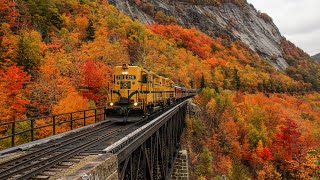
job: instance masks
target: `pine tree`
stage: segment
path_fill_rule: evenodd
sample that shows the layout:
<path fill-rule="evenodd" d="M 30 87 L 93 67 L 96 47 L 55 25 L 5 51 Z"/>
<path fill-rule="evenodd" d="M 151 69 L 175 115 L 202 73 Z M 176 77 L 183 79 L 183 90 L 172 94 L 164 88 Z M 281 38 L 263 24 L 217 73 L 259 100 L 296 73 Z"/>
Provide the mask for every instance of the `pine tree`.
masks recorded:
<path fill-rule="evenodd" d="M 236 90 L 239 90 L 241 87 L 240 77 L 238 75 L 238 69 L 236 68 L 235 67 L 234 72 L 233 83 L 235 87 Z"/>
<path fill-rule="evenodd" d="M 200 89 L 202 89 L 206 87 L 206 84 L 203 73 L 201 79 Z"/>
<path fill-rule="evenodd" d="M 95 28 L 94 28 L 92 20 L 90 20 L 87 28 L 86 29 L 86 33 L 87 35 L 85 39 L 87 40 L 85 41 L 93 41 L 95 38 Z"/>

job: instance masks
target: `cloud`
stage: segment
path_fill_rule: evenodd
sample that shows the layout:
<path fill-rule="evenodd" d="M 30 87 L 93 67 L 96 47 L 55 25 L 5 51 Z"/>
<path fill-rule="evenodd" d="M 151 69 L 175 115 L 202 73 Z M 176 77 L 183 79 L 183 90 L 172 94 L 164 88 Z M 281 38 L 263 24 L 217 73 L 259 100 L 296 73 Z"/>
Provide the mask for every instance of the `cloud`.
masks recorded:
<path fill-rule="evenodd" d="M 319 33 L 320 35 L 320 30 L 319 30 L 305 34 L 295 34 L 291 35 L 289 34 L 285 34 L 283 35 L 287 37 L 286 38 L 301 48 L 306 51 L 311 55 L 314 55 L 320 53 L 320 45 L 319 47 L 320 38 Z"/>
<path fill-rule="evenodd" d="M 288 39 L 307 52 L 311 54 L 318 53 L 320 52 L 320 18 L 319 14 L 320 0 L 268 0 L 270 1 L 262 0 L 248 0 L 248 2 L 254 5 L 256 9 L 269 14 L 273 18 L 274 22 L 282 33 Z"/>

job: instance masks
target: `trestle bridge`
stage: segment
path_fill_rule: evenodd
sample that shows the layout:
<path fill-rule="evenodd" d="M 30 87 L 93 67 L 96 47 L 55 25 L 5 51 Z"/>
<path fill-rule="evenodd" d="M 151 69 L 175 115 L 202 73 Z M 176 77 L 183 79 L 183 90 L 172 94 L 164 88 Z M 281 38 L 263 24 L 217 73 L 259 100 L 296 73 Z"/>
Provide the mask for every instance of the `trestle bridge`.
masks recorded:
<path fill-rule="evenodd" d="M 125 124 L 107 121 L 103 108 L 83 111 L 35 119 L 0 124 L 0 130 L 6 128 L 8 133 L 4 136 L 0 137 L 0 145 L 13 146 L 4 150 L 0 151 L 0 179 L 116 179 L 170 179 L 174 167 L 174 163 L 180 147 L 180 142 L 185 126 L 185 121 L 188 103 L 188 99 L 185 99 L 139 122 Z M 31 142 L 25 144 L 17 145 L 21 139 L 27 139 Z M 62 128 L 69 130 L 69 132 L 59 134 Z M 47 132 L 47 138 L 41 139 L 43 132 Z M 116 166 L 116 170 L 112 170 L 112 166 Z M 41 120 L 46 123 L 38 123 Z"/>

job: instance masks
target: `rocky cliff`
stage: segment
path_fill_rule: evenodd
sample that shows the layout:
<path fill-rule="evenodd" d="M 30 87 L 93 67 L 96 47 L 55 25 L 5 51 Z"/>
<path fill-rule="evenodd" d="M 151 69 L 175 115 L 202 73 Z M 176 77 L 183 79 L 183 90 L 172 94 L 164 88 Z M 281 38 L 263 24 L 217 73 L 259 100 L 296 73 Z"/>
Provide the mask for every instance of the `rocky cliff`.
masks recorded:
<path fill-rule="evenodd" d="M 227 35 L 233 40 L 240 40 L 246 44 L 249 48 L 258 53 L 271 63 L 276 69 L 286 69 L 288 65 L 284 58 L 284 54 L 281 45 L 282 36 L 278 29 L 269 16 L 256 10 L 253 6 L 245 1 L 241 4 L 237 4 L 238 1 L 230 1 L 221 3 L 217 3 L 217 1 L 205 1 L 175 0 L 143 0 L 109 0 L 109 3 L 114 5 L 123 12 L 140 21 L 147 24 L 152 24 L 159 20 L 160 15 L 172 18 L 179 24 L 186 27 L 195 27 L 211 36 Z"/>

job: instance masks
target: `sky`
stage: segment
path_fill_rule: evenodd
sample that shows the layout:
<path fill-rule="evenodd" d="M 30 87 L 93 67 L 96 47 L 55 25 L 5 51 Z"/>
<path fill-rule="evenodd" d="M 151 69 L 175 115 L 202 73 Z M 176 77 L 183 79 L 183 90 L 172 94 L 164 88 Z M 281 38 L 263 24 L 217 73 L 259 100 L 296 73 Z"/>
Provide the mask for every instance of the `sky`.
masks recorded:
<path fill-rule="evenodd" d="M 310 55 L 314 55 L 320 52 L 320 0 L 246 0 L 250 3 L 253 4 L 256 9 L 266 13 L 272 17 L 274 22 L 277 26 L 284 37 L 285 36 L 289 40 L 302 49 Z"/>

